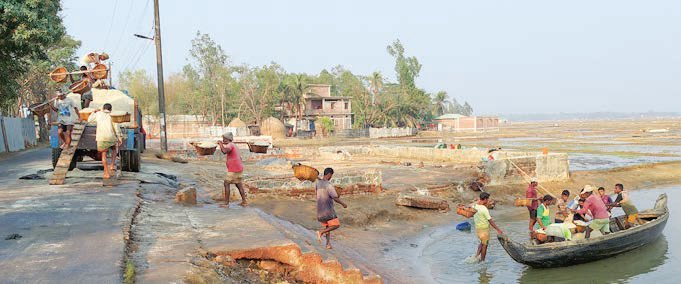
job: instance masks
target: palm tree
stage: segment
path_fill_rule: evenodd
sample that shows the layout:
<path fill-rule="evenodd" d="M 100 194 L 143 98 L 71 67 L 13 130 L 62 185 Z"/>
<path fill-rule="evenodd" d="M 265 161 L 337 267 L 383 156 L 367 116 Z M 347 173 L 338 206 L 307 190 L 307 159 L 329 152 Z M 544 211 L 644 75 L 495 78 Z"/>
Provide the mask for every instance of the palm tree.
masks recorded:
<path fill-rule="evenodd" d="M 447 93 L 444 91 L 440 91 L 434 96 L 433 101 L 433 105 L 436 116 L 438 116 L 443 115 L 446 110 L 447 106 Z"/>

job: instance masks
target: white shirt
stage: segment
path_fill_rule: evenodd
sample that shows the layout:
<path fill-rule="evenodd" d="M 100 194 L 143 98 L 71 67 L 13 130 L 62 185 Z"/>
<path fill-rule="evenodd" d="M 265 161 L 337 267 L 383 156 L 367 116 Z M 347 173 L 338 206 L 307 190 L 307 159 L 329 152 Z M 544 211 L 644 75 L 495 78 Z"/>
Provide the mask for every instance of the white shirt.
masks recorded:
<path fill-rule="evenodd" d="M 67 97 L 63 99 L 56 99 L 54 103 L 54 107 L 57 108 L 57 122 L 61 124 L 68 125 L 73 125 L 74 123 L 73 115 L 77 106 L 74 104 L 72 100 Z"/>
<path fill-rule="evenodd" d="M 92 53 L 88 53 L 81 57 L 80 62 L 80 66 L 84 66 L 88 67 L 89 70 L 90 68 L 92 63 L 93 64 L 99 63 L 99 54 L 95 52 L 90 52 Z M 91 58 L 90 58 L 89 54 L 94 54 L 94 60 Z"/>
<path fill-rule="evenodd" d="M 105 110 L 90 114 L 88 121 L 89 123 L 95 122 L 97 126 L 96 133 L 96 141 L 101 142 L 112 142 L 117 141 L 120 136 L 122 138 L 119 128 L 114 126 L 114 124 L 110 115 L 110 111 Z"/>

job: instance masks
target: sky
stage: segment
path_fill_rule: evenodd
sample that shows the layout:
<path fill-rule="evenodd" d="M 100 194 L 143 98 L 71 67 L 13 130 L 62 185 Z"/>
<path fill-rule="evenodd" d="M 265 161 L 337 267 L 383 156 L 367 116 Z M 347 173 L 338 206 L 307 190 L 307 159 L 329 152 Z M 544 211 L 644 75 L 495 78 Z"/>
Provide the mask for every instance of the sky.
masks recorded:
<path fill-rule="evenodd" d="M 273 61 L 283 66 L 288 72 L 316 74 L 340 64 L 355 74 L 366 75 L 379 70 L 388 80 L 395 81 L 394 60 L 386 51 L 386 46 L 396 39 L 401 41 L 408 56 L 416 56 L 423 67 L 416 83 L 431 94 L 443 90 L 460 102 L 469 101 L 477 115 L 519 113 L 680 111 L 681 101 L 681 0 L 639 1 L 624 0 L 616 1 L 411 1 L 197 1 L 159 0 L 164 76 L 179 72 L 186 63 L 192 40 L 198 31 L 209 34 L 225 51 L 233 64 L 265 65 Z M 135 33 L 153 37 L 153 0 L 63 0 L 62 16 L 68 33 L 83 42 L 79 53 L 107 51 L 113 64 L 115 86 L 117 73 L 124 69 L 144 69 L 156 77 L 155 48 L 152 41 L 133 37 Z"/>

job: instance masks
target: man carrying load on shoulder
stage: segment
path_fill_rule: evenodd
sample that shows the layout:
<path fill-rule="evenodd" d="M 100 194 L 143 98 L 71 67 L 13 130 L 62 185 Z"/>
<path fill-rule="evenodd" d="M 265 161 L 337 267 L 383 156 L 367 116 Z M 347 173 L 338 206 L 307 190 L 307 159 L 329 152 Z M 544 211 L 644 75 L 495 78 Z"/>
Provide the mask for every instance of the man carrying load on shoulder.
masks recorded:
<path fill-rule="evenodd" d="M 480 243 L 477 250 L 476 257 L 480 259 L 480 261 L 484 262 L 486 257 L 489 239 L 489 229 L 490 225 L 496 230 L 499 235 L 503 234 L 502 230 L 495 224 L 490 215 L 486 205 L 490 200 L 490 194 L 486 192 L 482 192 L 478 201 L 471 206 L 477 211 L 473 216 L 477 235 L 480 240 Z"/>
<path fill-rule="evenodd" d="M 604 234 L 610 233 L 609 224 L 609 215 L 606 207 L 601 198 L 593 194 L 593 187 L 587 184 L 580 193 L 580 197 L 586 198 L 583 208 L 578 210 L 570 209 L 574 213 L 585 213 L 590 210 L 593 215 L 593 219 L 591 223 L 587 229 L 585 234 L 585 238 L 588 239 L 590 235 L 593 230 L 600 230 Z"/>
<path fill-rule="evenodd" d="M 121 133 L 119 128 L 115 126 L 110 115 L 112 109 L 112 105 L 108 103 L 104 103 L 101 112 L 100 109 L 95 109 L 88 119 L 88 122 L 93 123 L 93 122 L 97 124 L 96 133 L 97 150 L 101 154 L 104 171 L 103 178 L 106 179 L 110 178 L 109 170 L 115 170 L 115 166 L 117 155 L 117 147 L 122 145 Z M 112 154 L 111 166 L 107 164 L 107 153 L 110 149 L 113 153 Z"/>

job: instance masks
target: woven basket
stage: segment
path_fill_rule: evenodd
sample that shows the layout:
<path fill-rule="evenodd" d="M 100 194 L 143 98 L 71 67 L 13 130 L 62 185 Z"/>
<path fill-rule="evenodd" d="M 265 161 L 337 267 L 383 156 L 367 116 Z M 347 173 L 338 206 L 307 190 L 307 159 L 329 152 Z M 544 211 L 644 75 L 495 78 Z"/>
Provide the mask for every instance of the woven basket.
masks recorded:
<path fill-rule="evenodd" d="M 35 115 L 42 116 L 50 112 L 50 104 L 45 104 L 41 106 L 37 107 L 35 107 L 39 105 L 42 103 L 36 103 L 29 106 L 29 108 Z"/>
<path fill-rule="evenodd" d="M 93 112 L 87 112 L 83 110 L 79 111 L 79 118 L 82 120 L 87 121 L 89 117 L 92 113 Z"/>
<path fill-rule="evenodd" d="M 85 79 L 86 80 L 81 80 L 76 82 L 71 85 L 70 85 L 69 89 L 74 93 L 76 93 L 82 95 L 87 92 L 90 91 L 91 87 L 89 83 L 89 80 Z"/>
<path fill-rule="evenodd" d="M 547 235 L 543 233 L 533 232 L 534 234 L 535 239 L 536 239 L 541 242 L 546 242 L 547 240 Z"/>
<path fill-rule="evenodd" d="M 119 123 L 130 122 L 131 117 L 130 113 L 124 113 L 126 114 L 118 115 L 111 115 L 112 121 L 115 123 Z"/>
<path fill-rule="evenodd" d="M 267 151 L 269 147 L 269 145 L 259 145 L 251 143 L 248 143 L 248 145 L 250 152 L 259 153 L 267 153 Z"/>
<path fill-rule="evenodd" d="M 520 206 L 518 207 L 526 206 L 530 206 L 532 203 L 532 199 L 526 198 L 516 198 L 515 201 L 515 206 Z"/>
<path fill-rule="evenodd" d="M 457 214 L 465 217 L 468 218 L 472 217 L 477 211 L 477 210 L 471 207 L 466 206 L 462 204 L 458 204 L 460 205 L 457 205 Z"/>
<path fill-rule="evenodd" d="M 198 155 L 203 155 L 201 156 L 209 155 L 213 155 L 215 152 L 217 148 L 217 145 L 212 147 L 205 148 L 200 146 L 200 145 L 201 144 L 192 142 L 193 143 L 190 143 L 195 149 Z"/>
<path fill-rule="evenodd" d="M 61 82 L 65 82 L 67 78 L 67 69 L 63 67 L 59 67 L 52 71 L 49 75 L 50 79 L 54 82 L 60 83 Z"/>
<path fill-rule="evenodd" d="M 106 65 L 102 64 L 97 64 L 92 70 L 92 74 L 95 78 L 100 79 L 106 79 L 108 74 L 108 71 Z"/>
<path fill-rule="evenodd" d="M 295 165 L 297 166 L 293 166 L 294 176 L 300 180 L 300 181 L 307 180 L 314 182 L 317 180 L 319 173 L 320 172 L 316 169 L 305 165 Z"/>

